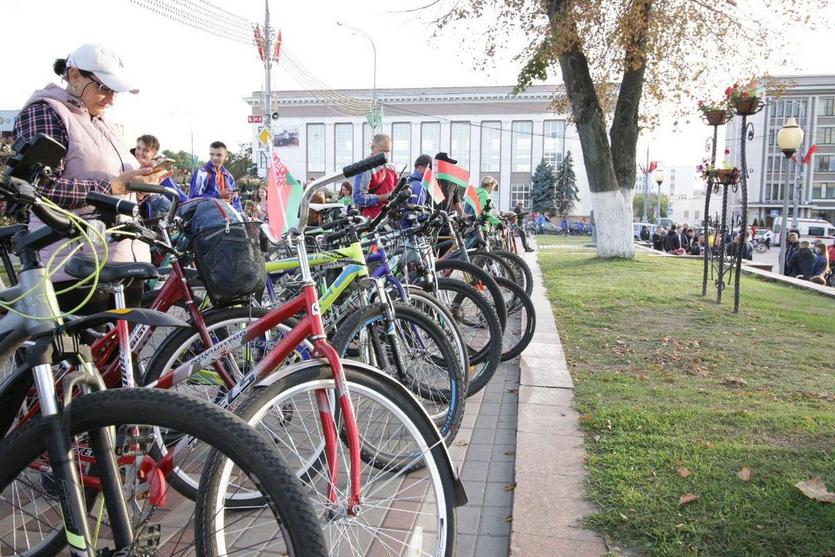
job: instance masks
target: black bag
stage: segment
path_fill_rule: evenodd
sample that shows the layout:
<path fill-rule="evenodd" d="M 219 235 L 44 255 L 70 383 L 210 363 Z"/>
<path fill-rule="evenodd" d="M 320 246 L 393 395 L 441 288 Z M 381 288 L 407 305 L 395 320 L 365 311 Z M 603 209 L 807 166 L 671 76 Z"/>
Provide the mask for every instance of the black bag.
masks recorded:
<path fill-rule="evenodd" d="M 259 295 L 264 291 L 266 277 L 264 256 L 259 244 L 259 223 L 248 222 L 227 203 L 219 199 L 203 198 L 185 204 L 180 215 L 190 219 L 189 231 L 197 268 L 212 303 L 218 307 L 248 302 L 250 295 Z"/>

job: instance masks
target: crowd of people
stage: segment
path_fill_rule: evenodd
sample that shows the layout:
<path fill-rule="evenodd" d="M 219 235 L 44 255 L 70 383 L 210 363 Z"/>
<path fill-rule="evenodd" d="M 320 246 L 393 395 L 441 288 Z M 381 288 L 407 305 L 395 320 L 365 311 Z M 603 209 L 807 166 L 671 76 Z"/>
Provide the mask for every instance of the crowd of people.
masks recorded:
<path fill-rule="evenodd" d="M 695 229 L 686 224 L 679 225 L 672 224 L 668 229 L 662 226 L 657 226 L 651 235 L 648 226 L 642 226 L 639 236 L 642 241 L 652 242 L 653 249 L 677 255 L 698 255 L 702 254 L 705 247 L 704 235 L 697 235 Z"/>
<path fill-rule="evenodd" d="M 835 286 L 832 272 L 831 263 L 835 258 L 835 242 L 828 248 L 823 241 L 819 240 L 813 243 L 806 240 L 801 241 L 798 231 L 790 231 L 787 237 L 787 243 L 783 268 L 784 275 L 812 282 L 820 285 Z"/>

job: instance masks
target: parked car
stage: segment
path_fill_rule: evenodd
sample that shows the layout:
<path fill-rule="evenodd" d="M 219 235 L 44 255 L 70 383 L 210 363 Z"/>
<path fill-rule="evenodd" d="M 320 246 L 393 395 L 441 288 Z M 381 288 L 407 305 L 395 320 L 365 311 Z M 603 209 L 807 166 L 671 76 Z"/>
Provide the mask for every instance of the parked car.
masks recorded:
<path fill-rule="evenodd" d="M 807 240 L 811 242 L 818 240 L 823 240 L 826 244 L 835 238 L 835 227 L 827 221 L 819 219 L 802 218 L 798 218 L 798 229 L 800 233 L 800 240 Z M 772 245 L 779 245 L 781 241 L 780 236 L 781 219 L 777 218 L 774 223 L 772 229 L 773 234 Z M 790 230 L 792 229 L 792 219 L 788 219 L 787 223 Z"/>

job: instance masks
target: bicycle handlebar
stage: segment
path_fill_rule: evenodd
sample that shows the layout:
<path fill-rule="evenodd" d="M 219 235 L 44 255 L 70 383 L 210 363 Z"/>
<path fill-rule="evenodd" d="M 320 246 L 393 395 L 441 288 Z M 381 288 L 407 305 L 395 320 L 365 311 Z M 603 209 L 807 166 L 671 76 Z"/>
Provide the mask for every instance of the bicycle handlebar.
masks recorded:
<path fill-rule="evenodd" d="M 388 161 L 386 153 L 381 152 L 370 156 L 358 162 L 343 167 L 342 173 L 345 178 L 350 178 L 364 172 L 380 166 L 385 165 Z"/>
<path fill-rule="evenodd" d="M 96 192 L 88 192 L 85 197 L 85 202 L 90 205 L 101 211 L 107 211 L 115 214 L 119 214 L 132 217 L 138 216 L 139 211 L 137 205 L 133 202 Z"/>

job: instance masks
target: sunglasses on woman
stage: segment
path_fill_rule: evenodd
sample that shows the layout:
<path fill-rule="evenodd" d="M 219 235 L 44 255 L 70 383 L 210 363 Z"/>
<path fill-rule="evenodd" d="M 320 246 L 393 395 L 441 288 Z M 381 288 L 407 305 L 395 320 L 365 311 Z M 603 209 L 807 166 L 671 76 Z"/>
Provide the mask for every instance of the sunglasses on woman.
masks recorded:
<path fill-rule="evenodd" d="M 93 77 L 88 77 L 97 87 L 98 93 L 103 96 L 107 96 L 112 94 L 116 95 L 116 92 Z"/>

